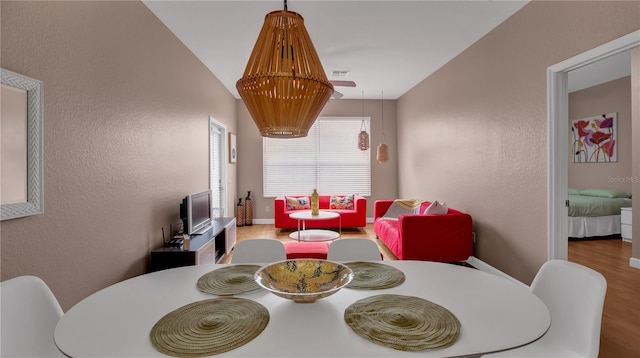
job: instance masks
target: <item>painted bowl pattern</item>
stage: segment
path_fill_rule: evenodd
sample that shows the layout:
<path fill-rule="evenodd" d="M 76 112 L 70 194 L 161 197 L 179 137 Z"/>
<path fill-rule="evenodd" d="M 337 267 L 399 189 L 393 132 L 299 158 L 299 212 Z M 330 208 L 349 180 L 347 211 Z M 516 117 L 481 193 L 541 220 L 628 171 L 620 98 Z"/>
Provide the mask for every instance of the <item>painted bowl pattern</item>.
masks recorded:
<path fill-rule="evenodd" d="M 313 259 L 296 259 L 276 262 L 262 267 L 254 275 L 255 281 L 262 287 L 278 296 L 302 303 L 308 303 L 332 295 L 350 283 L 353 278 L 353 272 L 348 266 L 332 261 Z"/>

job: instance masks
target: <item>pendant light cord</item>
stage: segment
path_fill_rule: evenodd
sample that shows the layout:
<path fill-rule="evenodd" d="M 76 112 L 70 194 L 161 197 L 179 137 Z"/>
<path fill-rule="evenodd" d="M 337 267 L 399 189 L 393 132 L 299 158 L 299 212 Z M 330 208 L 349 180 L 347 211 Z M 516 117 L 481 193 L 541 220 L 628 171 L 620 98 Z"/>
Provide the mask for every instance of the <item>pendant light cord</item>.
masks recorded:
<path fill-rule="evenodd" d="M 361 131 L 364 126 L 364 130 L 366 131 L 365 117 L 364 114 L 364 91 L 362 91 L 362 116 Z"/>
<path fill-rule="evenodd" d="M 288 10 L 287 7 L 287 0 L 284 0 L 284 10 L 287 11 Z"/>
<path fill-rule="evenodd" d="M 382 136 L 384 137 L 384 100 L 383 91 L 381 91 L 381 105 L 382 109 L 381 118 Z"/>

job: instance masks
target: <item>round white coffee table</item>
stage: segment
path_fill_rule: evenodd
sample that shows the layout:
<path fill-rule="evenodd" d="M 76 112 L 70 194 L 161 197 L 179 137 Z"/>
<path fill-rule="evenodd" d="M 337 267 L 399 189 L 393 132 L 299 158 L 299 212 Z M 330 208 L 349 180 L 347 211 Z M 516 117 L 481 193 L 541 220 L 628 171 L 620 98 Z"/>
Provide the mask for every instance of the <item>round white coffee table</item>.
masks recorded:
<path fill-rule="evenodd" d="M 290 214 L 289 217 L 297 220 L 297 231 L 293 232 L 289 235 L 291 239 L 296 239 L 299 241 L 325 241 L 337 239 L 341 233 L 341 217 L 339 213 L 327 211 L 320 211 L 318 215 L 312 215 L 310 210 L 306 210 L 304 211 L 300 211 Z M 339 219 L 339 232 L 319 229 L 306 230 L 306 226 L 305 222 L 309 220 L 330 220 L 333 219 Z"/>

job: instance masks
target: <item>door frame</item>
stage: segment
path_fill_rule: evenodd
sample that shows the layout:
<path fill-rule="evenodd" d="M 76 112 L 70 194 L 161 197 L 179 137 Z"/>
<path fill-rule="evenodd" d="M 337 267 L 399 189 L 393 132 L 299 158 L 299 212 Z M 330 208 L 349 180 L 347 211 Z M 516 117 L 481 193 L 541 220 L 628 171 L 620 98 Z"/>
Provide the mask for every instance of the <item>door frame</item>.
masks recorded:
<path fill-rule="evenodd" d="M 566 260 L 568 256 L 568 210 L 565 203 L 568 196 L 568 165 L 569 157 L 567 141 L 568 137 L 568 72 L 590 64 L 612 55 L 640 46 L 640 29 L 568 59 L 547 68 L 547 94 L 548 160 L 547 181 L 548 185 L 547 198 L 547 213 L 548 259 L 561 259 Z"/>

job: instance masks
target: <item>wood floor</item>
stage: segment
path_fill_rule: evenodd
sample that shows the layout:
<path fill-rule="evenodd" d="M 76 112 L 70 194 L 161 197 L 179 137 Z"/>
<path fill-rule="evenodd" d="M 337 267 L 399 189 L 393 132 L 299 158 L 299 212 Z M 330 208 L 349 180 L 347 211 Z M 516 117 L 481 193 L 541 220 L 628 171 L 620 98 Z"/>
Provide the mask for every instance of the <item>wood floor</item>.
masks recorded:
<path fill-rule="evenodd" d="M 607 279 L 607 292 L 605 298 L 601 331 L 600 353 L 598 358 L 633 358 L 640 357 L 640 269 L 629 267 L 629 259 L 631 255 L 631 244 L 618 239 L 569 241 L 569 260 L 589 267 L 601 273 Z"/>
<path fill-rule="evenodd" d="M 603 274 L 607 280 L 608 287 L 604 307 L 601 333 L 600 358 L 640 358 L 640 269 L 629 267 L 629 259 L 631 255 L 631 244 L 618 239 L 601 240 L 569 241 L 569 260 L 589 267 Z M 291 230 L 277 231 L 273 225 L 251 225 L 237 228 L 237 241 L 249 238 L 262 238 L 277 239 L 284 242 L 292 241 L 289 237 Z M 393 260 L 398 259 L 376 237 L 371 223 L 365 229 L 342 229 L 342 237 L 354 237 L 371 239 L 377 243 L 385 260 Z M 222 263 L 229 263 L 232 257 L 224 257 Z"/>

